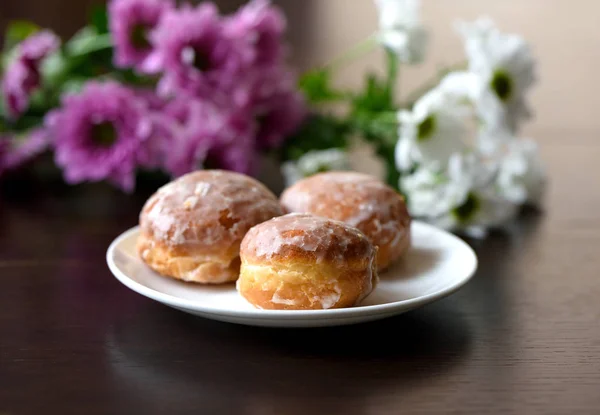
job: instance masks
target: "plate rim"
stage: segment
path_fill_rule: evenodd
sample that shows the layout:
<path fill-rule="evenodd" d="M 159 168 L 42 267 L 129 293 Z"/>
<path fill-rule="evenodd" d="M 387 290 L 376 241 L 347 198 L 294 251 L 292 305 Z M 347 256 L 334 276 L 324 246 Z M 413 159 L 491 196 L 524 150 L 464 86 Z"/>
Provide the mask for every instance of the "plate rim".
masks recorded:
<path fill-rule="evenodd" d="M 341 320 L 368 315 L 387 315 L 398 309 L 407 310 L 424 305 L 452 294 L 457 291 L 472 279 L 478 268 L 479 264 L 478 258 L 474 250 L 463 240 L 456 235 L 427 223 L 417 220 L 413 220 L 411 226 L 416 225 L 437 233 L 444 234 L 469 252 L 473 259 L 472 266 L 460 280 L 437 291 L 418 297 L 381 304 L 368 305 L 364 306 L 318 310 L 268 310 L 255 308 L 251 310 L 220 310 L 204 306 L 192 300 L 185 299 L 158 291 L 138 282 L 124 273 L 116 264 L 113 258 L 118 245 L 132 234 L 139 231 L 139 225 L 130 228 L 123 232 L 110 243 L 106 253 L 106 260 L 109 269 L 116 279 L 131 290 L 148 298 L 166 305 L 210 315 L 248 319 L 262 319 L 297 320 L 325 318 L 331 320 Z"/>

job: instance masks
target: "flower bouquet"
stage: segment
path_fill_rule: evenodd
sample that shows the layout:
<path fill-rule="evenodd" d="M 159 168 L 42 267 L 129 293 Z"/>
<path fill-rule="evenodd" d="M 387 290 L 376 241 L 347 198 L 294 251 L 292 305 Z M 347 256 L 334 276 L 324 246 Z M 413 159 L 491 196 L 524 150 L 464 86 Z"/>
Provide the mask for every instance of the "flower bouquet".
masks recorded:
<path fill-rule="evenodd" d="M 260 153 L 268 153 L 281 147 L 283 141 L 303 120 L 307 108 L 293 72 L 286 64 L 286 46 L 283 40 L 285 21 L 280 11 L 263 0 L 253 1 L 233 15 L 221 16 L 213 3 L 184 4 L 177 8 L 171 0 L 112 0 L 106 10 L 97 10 L 91 23 L 62 45 L 57 36 L 30 23 L 16 22 L 7 29 L 3 60 L 0 169 L 11 169 L 46 150 L 51 150 L 68 183 L 107 180 L 127 191 L 134 190 L 136 172 L 140 170 L 159 170 L 175 177 L 200 168 L 221 168 L 252 174 L 256 171 Z"/>
<path fill-rule="evenodd" d="M 485 236 L 487 229 L 503 226 L 527 205 L 539 207 L 545 186 L 546 176 L 534 141 L 519 136 L 521 125 L 532 116 L 526 98 L 535 81 L 535 62 L 528 43 L 520 36 L 501 32 L 489 18 L 483 17 L 472 23 L 458 22 L 455 28 L 464 41 L 467 62 L 443 69 L 435 79 L 404 97 L 397 96 L 396 91 L 400 66 L 418 64 L 425 56 L 428 34 L 421 21 L 418 0 L 374 0 L 379 13 L 379 27 L 376 32 L 327 65 L 304 74 L 300 84 L 312 109 L 320 108 L 318 115 L 314 113 L 287 145 L 288 159 L 282 166 L 289 182 L 322 170 L 361 168 L 349 158 L 349 151 L 357 138 L 370 144 L 385 167 L 387 182 L 398 189 L 405 197 L 412 216 L 444 228 L 467 233 L 473 236 Z M 384 48 L 387 63 L 384 75 L 368 74 L 362 91 L 350 91 L 334 87 L 335 69 L 378 46 Z"/>
<path fill-rule="evenodd" d="M 7 28 L 1 62 L 0 137 L 0 174 L 35 161 L 43 153 L 50 153 L 68 183 L 106 180 L 127 191 L 133 191 L 138 171 L 159 171 L 175 177 L 200 168 L 220 168 L 256 175 L 264 156 L 277 160 L 288 184 L 321 171 L 361 169 L 350 160 L 355 142 L 368 142 L 385 168 L 385 180 L 405 196 L 412 216 L 449 229 L 484 233 L 487 228 L 503 225 L 526 204 L 539 204 L 546 179 L 534 141 L 519 137 L 520 125 L 531 116 L 525 97 L 535 80 L 534 61 L 528 44 L 518 35 L 501 33 L 488 18 L 457 25 L 464 40 L 467 62 L 444 70 L 437 79 L 403 98 L 395 94 L 400 66 L 417 64 L 424 59 L 428 34 L 420 19 L 418 0 L 375 0 L 380 15 L 378 31 L 327 65 L 310 70 L 298 77 L 286 61 L 290 50 L 284 40 L 286 24 L 283 13 L 266 0 L 252 0 L 231 15 L 221 15 L 213 3 L 175 5 L 172 0 L 111 0 L 106 10 L 95 10 L 89 24 L 63 43 L 55 34 L 27 22 L 14 22 Z M 335 71 L 367 51 L 383 47 L 386 57 L 385 74 L 366 73 L 364 85 L 356 91 L 334 87 Z"/>

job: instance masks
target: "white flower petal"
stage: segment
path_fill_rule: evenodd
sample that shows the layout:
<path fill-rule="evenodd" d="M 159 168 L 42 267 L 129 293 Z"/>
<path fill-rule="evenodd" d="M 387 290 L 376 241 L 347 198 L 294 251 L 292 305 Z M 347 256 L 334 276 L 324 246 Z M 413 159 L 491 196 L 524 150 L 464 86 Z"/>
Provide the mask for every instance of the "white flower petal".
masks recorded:
<path fill-rule="evenodd" d="M 306 153 L 296 161 L 290 161 L 283 163 L 281 169 L 287 185 L 289 186 L 302 179 L 320 172 L 327 171 L 333 171 L 350 170 L 350 164 L 348 154 L 342 150 L 336 149 L 330 149 L 319 151 L 311 151 Z"/>
<path fill-rule="evenodd" d="M 400 172 L 405 171 L 410 169 L 413 165 L 413 159 L 412 152 L 413 148 L 411 142 L 405 139 L 400 139 L 397 144 L 395 148 L 395 158 L 396 166 Z"/>
<path fill-rule="evenodd" d="M 495 172 L 491 170 L 489 165 L 475 153 L 462 154 L 457 152 L 451 156 L 446 169 L 438 170 L 433 170 L 421 165 L 412 175 L 402 177 L 400 181 L 401 190 L 407 195 L 408 207 L 413 216 L 441 227 L 458 230 L 473 229 L 479 227 L 483 229 L 502 226 L 516 214 L 518 205 L 509 200 L 496 191 Z"/>
<path fill-rule="evenodd" d="M 458 95 L 440 88 L 435 88 L 427 93 L 416 102 L 411 112 L 402 111 L 397 115 L 400 125 L 398 142 L 396 148 L 396 161 L 399 169 L 406 170 L 416 163 L 437 164 L 443 169 L 452 153 L 466 151 L 467 145 L 466 141 L 469 135 L 469 127 L 473 117 L 473 109 L 466 105 L 462 95 Z"/>
<path fill-rule="evenodd" d="M 479 86 L 475 88 L 476 94 L 475 100 L 479 115 L 487 128 L 494 129 L 506 128 L 513 133 L 517 131 L 523 121 L 531 117 L 531 113 L 524 97 L 536 80 L 535 69 L 535 61 L 529 46 L 523 38 L 517 35 L 501 33 L 489 19 L 480 19 L 472 23 L 463 23 L 459 24 L 459 31 L 465 40 L 465 49 L 469 62 L 469 71 L 479 77 Z"/>
<path fill-rule="evenodd" d="M 400 61 L 410 63 L 416 63 L 422 61 L 424 57 L 428 39 L 427 33 L 420 21 L 420 0 L 374 0 L 379 12 L 379 39 L 382 44 L 396 55 Z"/>
<path fill-rule="evenodd" d="M 517 139 L 515 138 L 505 146 L 504 152 L 501 156 L 500 167 L 496 183 L 500 194 L 513 203 L 539 205 L 545 191 L 546 183 L 546 174 L 539 155 L 537 145 L 534 141 L 527 139 Z"/>

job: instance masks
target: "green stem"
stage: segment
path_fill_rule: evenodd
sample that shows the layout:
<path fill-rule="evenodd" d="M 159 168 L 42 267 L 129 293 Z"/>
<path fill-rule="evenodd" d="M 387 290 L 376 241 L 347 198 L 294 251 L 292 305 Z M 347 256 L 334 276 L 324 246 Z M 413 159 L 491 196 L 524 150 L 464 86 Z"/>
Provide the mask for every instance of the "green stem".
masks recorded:
<path fill-rule="evenodd" d="M 398 82 L 399 74 L 399 62 L 397 56 L 392 52 L 386 49 L 387 65 L 387 82 L 386 86 L 391 98 L 392 103 L 394 101 L 395 87 Z"/>
<path fill-rule="evenodd" d="M 335 57 L 330 61 L 323 66 L 330 70 L 334 70 L 339 68 L 354 60 L 372 50 L 377 43 L 377 37 L 378 33 L 374 31 L 374 33 L 354 45 L 349 49 L 339 55 Z"/>
<path fill-rule="evenodd" d="M 397 117 L 397 113 L 393 111 L 387 111 L 385 112 L 381 112 L 377 114 L 376 118 L 378 122 L 387 123 L 397 123 L 398 118 Z"/>

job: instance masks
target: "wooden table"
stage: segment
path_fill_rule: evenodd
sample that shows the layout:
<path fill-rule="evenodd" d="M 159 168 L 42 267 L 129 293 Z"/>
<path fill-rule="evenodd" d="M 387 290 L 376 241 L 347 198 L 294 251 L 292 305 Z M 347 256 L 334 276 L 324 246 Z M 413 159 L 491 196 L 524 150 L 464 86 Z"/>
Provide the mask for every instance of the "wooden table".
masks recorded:
<path fill-rule="evenodd" d="M 105 252 L 113 237 L 136 223 L 138 211 L 151 188 L 131 197 L 97 184 L 75 188 L 48 186 L 33 187 L 15 181 L 5 184 L 0 205 L 0 413 L 13 415 L 36 414 L 259 414 L 263 415 L 445 413 L 468 414 L 592 414 L 600 412 L 600 193 L 598 189 L 600 149 L 595 132 L 573 144 L 557 135 L 544 142 L 543 151 L 552 179 L 544 214 L 528 213 L 506 234 L 495 234 L 483 241 L 470 241 L 480 258 L 480 267 L 474 279 L 459 292 L 443 300 L 398 317 L 370 324 L 324 329 L 261 329 L 214 322 L 175 311 L 131 292 L 114 279 L 105 265 Z"/>

